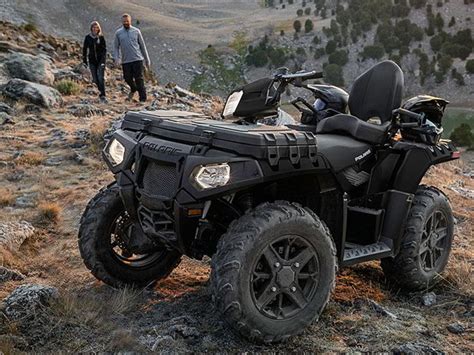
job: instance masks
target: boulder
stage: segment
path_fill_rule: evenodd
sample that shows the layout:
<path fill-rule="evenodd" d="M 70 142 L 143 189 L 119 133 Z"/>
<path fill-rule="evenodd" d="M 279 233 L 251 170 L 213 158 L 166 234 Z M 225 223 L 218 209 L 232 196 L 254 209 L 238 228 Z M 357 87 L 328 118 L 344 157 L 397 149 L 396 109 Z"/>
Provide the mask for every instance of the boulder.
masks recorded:
<path fill-rule="evenodd" d="M 51 86 L 54 82 L 54 76 L 49 62 L 39 56 L 35 56 L 23 53 L 13 53 L 8 58 L 4 64 L 11 77 Z"/>
<path fill-rule="evenodd" d="M 1 266 L 0 267 L 0 285 L 2 282 L 11 281 L 20 281 L 22 280 L 26 277 L 18 271 L 9 269 L 5 267 Z"/>
<path fill-rule="evenodd" d="M 34 235 L 35 231 L 34 227 L 30 223 L 25 221 L 15 222 L 0 223 L 0 246 L 2 246 L 12 250 L 17 250 L 21 246 L 24 241 Z"/>
<path fill-rule="evenodd" d="M 57 107 L 61 105 L 63 101 L 60 93 L 56 89 L 40 84 L 34 83 L 20 79 L 12 79 L 7 83 L 0 87 L 0 92 L 5 96 L 16 101 L 22 99 L 34 104 L 47 108 Z"/>
<path fill-rule="evenodd" d="M 10 106 L 7 104 L 3 102 L 0 102 L 0 112 L 5 112 L 3 113 L 12 114 L 14 111 L 14 109 Z"/>
<path fill-rule="evenodd" d="M 4 313 L 10 320 L 27 319 L 36 313 L 49 305 L 52 300 L 58 298 L 59 294 L 58 290 L 54 287 L 36 284 L 26 284 L 18 287 L 3 301 L 4 309 Z"/>
<path fill-rule="evenodd" d="M 13 124 L 15 123 L 12 116 L 4 112 L 0 112 L 0 126 L 6 124 Z"/>

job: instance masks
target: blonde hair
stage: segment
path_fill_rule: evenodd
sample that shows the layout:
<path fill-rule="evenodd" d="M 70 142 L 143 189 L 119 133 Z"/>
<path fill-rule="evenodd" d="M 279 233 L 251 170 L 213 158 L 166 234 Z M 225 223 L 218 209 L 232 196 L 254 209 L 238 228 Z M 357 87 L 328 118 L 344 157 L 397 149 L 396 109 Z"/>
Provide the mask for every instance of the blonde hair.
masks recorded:
<path fill-rule="evenodd" d="M 126 17 L 130 19 L 132 18 L 130 14 L 126 13 L 125 12 L 122 16 L 122 18 L 125 18 Z"/>
<path fill-rule="evenodd" d="M 91 22 L 90 26 L 90 30 L 92 33 L 92 28 L 95 26 L 97 26 L 99 29 L 98 35 L 101 35 L 102 34 L 102 30 L 99 22 L 98 21 L 94 21 L 92 22 Z"/>

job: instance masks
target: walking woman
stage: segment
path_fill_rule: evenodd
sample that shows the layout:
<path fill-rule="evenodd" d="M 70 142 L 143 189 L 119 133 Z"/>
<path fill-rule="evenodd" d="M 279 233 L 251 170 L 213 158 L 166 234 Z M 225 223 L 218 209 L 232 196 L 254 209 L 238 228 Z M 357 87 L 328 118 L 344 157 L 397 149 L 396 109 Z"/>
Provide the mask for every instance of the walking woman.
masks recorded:
<path fill-rule="evenodd" d="M 85 38 L 83 48 L 83 61 L 86 66 L 89 67 L 93 81 L 97 86 L 100 93 L 100 102 L 107 102 L 106 98 L 104 77 L 105 73 L 106 51 L 106 42 L 102 32 L 100 24 L 96 21 L 93 21 L 90 26 L 90 33 Z"/>

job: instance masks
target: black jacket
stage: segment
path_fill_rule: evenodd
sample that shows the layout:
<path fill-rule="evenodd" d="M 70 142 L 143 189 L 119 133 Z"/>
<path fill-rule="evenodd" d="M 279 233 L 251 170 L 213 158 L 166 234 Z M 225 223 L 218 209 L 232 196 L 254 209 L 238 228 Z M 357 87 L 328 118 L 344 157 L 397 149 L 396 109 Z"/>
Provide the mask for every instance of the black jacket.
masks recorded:
<path fill-rule="evenodd" d="M 83 61 L 85 65 L 91 64 L 95 65 L 104 64 L 106 60 L 106 42 L 104 36 L 100 35 L 98 38 L 94 38 L 89 34 L 84 38 L 83 53 Z"/>

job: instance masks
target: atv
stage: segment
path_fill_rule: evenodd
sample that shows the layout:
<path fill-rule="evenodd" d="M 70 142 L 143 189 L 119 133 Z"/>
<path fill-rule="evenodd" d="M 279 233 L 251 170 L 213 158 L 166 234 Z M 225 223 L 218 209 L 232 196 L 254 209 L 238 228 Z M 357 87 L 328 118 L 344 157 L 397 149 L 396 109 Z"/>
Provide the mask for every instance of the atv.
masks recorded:
<path fill-rule="evenodd" d="M 448 102 L 438 97 L 418 96 L 402 104 L 404 81 L 402 70 L 393 62 L 384 60 L 356 79 L 349 94 L 337 87 L 309 82 L 323 76 L 315 71 L 290 74 L 287 69 L 280 69 L 273 77 L 258 80 L 235 91 L 228 97 L 221 120 L 213 120 L 199 113 L 169 111 L 129 112 L 104 149 L 103 156 L 115 178 L 114 182 L 100 191 L 89 203 L 80 222 L 79 245 L 82 258 L 95 277 L 114 287 L 129 285 L 145 287 L 169 275 L 184 255 L 196 259 L 211 256 L 211 286 L 216 306 L 231 327 L 252 341 L 269 343 L 281 341 L 301 332 L 322 313 L 334 288 L 338 268 L 378 259 L 388 279 L 405 289 L 423 289 L 432 286 L 446 266 L 453 239 L 453 214 L 447 197 L 435 187 L 420 185 L 422 178 L 431 166 L 460 158 L 460 154 L 450 141 L 441 139 L 443 113 Z M 282 114 L 280 102 L 289 85 L 311 93 L 314 103 L 299 97 L 291 103 L 301 112 L 301 121 L 272 126 Z"/>

